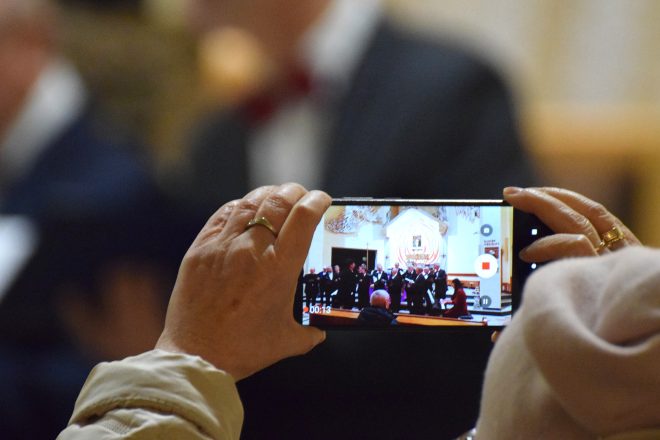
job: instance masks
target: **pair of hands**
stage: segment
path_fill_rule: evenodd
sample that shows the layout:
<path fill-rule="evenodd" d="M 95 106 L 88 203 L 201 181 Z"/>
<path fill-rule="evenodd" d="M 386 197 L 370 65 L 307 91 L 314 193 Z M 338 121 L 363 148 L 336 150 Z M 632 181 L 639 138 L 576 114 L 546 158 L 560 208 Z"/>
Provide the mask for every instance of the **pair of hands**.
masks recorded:
<path fill-rule="evenodd" d="M 331 200 L 327 194 L 317 191 L 308 192 L 299 184 L 260 187 L 241 199 L 226 204 L 209 219 L 184 257 L 171 298 L 164 330 L 155 348 L 198 355 L 240 380 L 286 357 L 304 354 L 325 339 L 325 333 L 315 328 L 302 326 L 295 322 L 292 313 L 295 287 L 315 229 Z M 557 234 L 537 240 L 520 254 L 523 260 L 541 262 L 569 256 L 595 256 L 603 233 L 617 225 L 624 233 L 626 238 L 599 252 L 604 253 L 623 246 L 640 244 L 636 237 L 614 216 L 601 205 L 573 192 L 554 188 L 505 188 L 504 197 L 513 207 L 535 214 Z M 248 221 L 262 216 L 270 220 L 278 235 L 261 226 L 246 229 Z"/>

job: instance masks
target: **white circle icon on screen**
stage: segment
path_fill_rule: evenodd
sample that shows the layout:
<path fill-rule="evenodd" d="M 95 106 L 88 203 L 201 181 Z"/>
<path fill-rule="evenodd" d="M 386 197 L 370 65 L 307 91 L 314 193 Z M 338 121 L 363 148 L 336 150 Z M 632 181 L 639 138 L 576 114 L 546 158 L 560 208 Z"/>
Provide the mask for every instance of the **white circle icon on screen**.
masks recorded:
<path fill-rule="evenodd" d="M 498 269 L 498 261 L 493 255 L 489 254 L 481 254 L 475 261 L 474 269 L 477 275 L 481 278 L 487 279 L 493 277 L 497 273 Z"/>

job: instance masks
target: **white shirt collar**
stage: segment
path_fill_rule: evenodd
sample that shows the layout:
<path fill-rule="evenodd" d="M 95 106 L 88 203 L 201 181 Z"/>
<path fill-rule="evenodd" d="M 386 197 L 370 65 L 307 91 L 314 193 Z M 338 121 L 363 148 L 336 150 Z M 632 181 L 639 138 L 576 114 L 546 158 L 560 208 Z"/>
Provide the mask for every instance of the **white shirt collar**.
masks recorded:
<path fill-rule="evenodd" d="M 300 44 L 300 55 L 302 60 L 310 70 L 313 79 L 321 83 L 330 82 L 333 87 L 347 87 L 351 78 L 370 42 L 372 34 L 382 14 L 381 0 L 333 0 L 327 9 L 317 21 L 307 32 Z"/>
<path fill-rule="evenodd" d="M 74 68 L 63 60 L 57 59 L 44 69 L 33 86 L 22 109 L 10 127 L 4 139 L 0 139 L 0 174 L 4 183 L 12 181 L 28 173 L 31 167 L 40 155 L 50 144 L 52 140 L 62 134 L 81 112 L 87 99 L 87 92 L 80 77 Z"/>
<path fill-rule="evenodd" d="M 310 188 L 317 188 L 321 184 L 322 160 L 325 154 L 324 140 L 328 133 L 330 120 L 335 115 L 330 107 L 346 93 L 352 76 L 367 49 L 381 14 L 380 0 L 333 0 L 318 20 L 313 24 L 300 41 L 298 46 L 300 61 L 309 71 L 314 87 L 311 96 L 305 96 L 281 106 L 270 120 L 253 132 L 248 143 L 249 173 L 251 186 L 296 181 Z"/>

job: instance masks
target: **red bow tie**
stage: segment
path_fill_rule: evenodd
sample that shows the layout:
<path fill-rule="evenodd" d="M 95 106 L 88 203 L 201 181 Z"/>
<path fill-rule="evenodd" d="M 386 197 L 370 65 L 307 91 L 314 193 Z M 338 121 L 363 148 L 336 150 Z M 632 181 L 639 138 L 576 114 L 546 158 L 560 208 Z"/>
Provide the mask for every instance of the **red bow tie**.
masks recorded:
<path fill-rule="evenodd" d="M 291 100 L 309 95 L 312 90 L 312 79 L 306 70 L 298 67 L 289 70 L 284 80 L 275 87 L 264 90 L 248 99 L 242 106 L 242 112 L 251 124 L 256 125 L 264 123 L 270 119 L 275 113 L 278 108 L 284 103 Z"/>

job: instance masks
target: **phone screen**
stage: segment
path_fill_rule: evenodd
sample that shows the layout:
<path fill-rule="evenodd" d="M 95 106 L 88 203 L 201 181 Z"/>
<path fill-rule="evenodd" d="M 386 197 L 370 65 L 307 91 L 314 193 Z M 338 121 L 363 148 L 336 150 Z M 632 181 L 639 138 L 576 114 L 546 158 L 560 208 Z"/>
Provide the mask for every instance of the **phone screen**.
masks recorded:
<path fill-rule="evenodd" d="M 334 201 L 317 227 L 304 265 L 297 295 L 295 315 L 302 324 L 328 328 L 390 328 L 502 327 L 508 323 L 519 300 L 518 263 L 517 252 L 521 243 L 516 246 L 514 209 L 500 201 L 411 201 L 342 199 Z M 530 238 L 538 234 L 538 227 L 525 227 Z"/>

